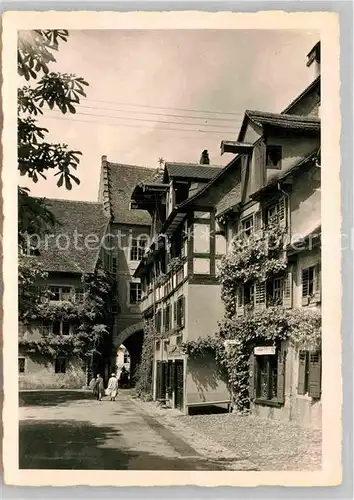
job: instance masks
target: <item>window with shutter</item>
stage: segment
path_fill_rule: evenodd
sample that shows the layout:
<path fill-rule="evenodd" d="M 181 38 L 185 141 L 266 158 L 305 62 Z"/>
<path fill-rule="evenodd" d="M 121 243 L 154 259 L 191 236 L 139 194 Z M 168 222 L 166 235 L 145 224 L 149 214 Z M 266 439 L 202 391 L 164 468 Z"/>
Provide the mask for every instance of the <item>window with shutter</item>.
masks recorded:
<path fill-rule="evenodd" d="M 179 302 L 175 301 L 173 307 L 173 324 L 175 328 L 179 326 L 178 317 L 178 303 Z"/>
<path fill-rule="evenodd" d="M 243 286 L 239 286 L 237 290 L 237 302 L 236 315 L 238 316 L 242 316 L 244 313 L 244 288 Z"/>
<path fill-rule="evenodd" d="M 262 283 L 256 283 L 255 288 L 255 305 L 256 309 L 262 309 L 266 307 L 266 291 L 265 282 L 260 282 Z"/>
<path fill-rule="evenodd" d="M 277 202 L 272 204 L 267 207 L 266 212 L 266 216 L 267 224 L 278 224 L 283 227 L 286 225 L 285 206 L 285 202 L 284 198 L 280 198 Z"/>
<path fill-rule="evenodd" d="M 321 300 L 321 265 L 319 262 L 316 266 L 315 271 L 315 290 L 314 299 L 316 302 L 320 302 Z"/>
<path fill-rule="evenodd" d="M 249 397 L 251 401 L 256 397 L 256 362 L 255 358 L 254 353 L 251 353 L 249 360 Z"/>
<path fill-rule="evenodd" d="M 258 234 L 262 229 L 262 212 L 260 211 L 258 211 L 254 213 L 254 232 Z"/>
<path fill-rule="evenodd" d="M 282 300 L 284 309 L 285 308 L 292 308 L 292 289 L 293 285 L 292 280 L 292 270 L 289 270 L 283 279 L 283 290 L 282 294 L 283 296 Z"/>
<path fill-rule="evenodd" d="M 308 388 L 308 392 L 309 396 L 315 399 L 319 399 L 321 396 L 321 354 L 318 350 L 317 352 L 309 352 L 309 365 Z"/>
<path fill-rule="evenodd" d="M 182 296 L 181 299 L 181 317 L 180 326 L 183 327 L 185 326 L 185 296 Z"/>
<path fill-rule="evenodd" d="M 279 348 L 277 363 L 277 398 L 278 402 L 283 404 L 285 400 L 285 367 L 286 355 L 286 351 L 283 344 L 282 344 L 280 350 Z"/>
<path fill-rule="evenodd" d="M 302 269 L 302 305 L 308 305 L 310 301 L 314 300 L 316 288 L 316 266 L 312 266 L 307 268 Z"/>
<path fill-rule="evenodd" d="M 308 352 L 306 351 L 300 351 L 299 354 L 298 380 L 298 386 L 297 390 L 298 394 L 303 395 L 307 393 L 308 389 Z"/>

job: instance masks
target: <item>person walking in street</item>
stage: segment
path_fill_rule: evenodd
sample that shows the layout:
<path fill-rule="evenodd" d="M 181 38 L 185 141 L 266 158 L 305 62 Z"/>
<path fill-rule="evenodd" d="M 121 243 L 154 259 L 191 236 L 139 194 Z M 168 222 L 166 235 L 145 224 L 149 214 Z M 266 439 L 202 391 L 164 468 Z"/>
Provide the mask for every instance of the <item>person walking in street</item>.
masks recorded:
<path fill-rule="evenodd" d="M 96 379 L 93 391 L 95 396 L 98 401 L 101 401 L 104 394 L 104 384 L 103 379 L 100 374 L 98 374 Z"/>
<path fill-rule="evenodd" d="M 108 382 L 108 384 L 107 391 L 111 401 L 115 401 L 115 399 L 118 393 L 118 381 L 116 376 L 113 372 Z"/>

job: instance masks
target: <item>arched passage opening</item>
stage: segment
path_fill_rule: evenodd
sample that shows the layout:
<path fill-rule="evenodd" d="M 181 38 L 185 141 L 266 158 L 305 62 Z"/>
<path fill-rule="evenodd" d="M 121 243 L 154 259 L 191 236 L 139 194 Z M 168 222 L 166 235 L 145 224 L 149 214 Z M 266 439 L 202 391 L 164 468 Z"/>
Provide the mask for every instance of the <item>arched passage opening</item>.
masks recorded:
<path fill-rule="evenodd" d="M 141 359 L 144 331 L 144 326 L 143 322 L 139 322 L 126 328 L 126 329 L 119 333 L 114 340 L 112 359 L 116 359 L 117 352 L 122 345 L 126 348 L 129 354 L 129 361 L 130 381 L 134 382 L 134 376 L 136 368 L 139 363 Z"/>

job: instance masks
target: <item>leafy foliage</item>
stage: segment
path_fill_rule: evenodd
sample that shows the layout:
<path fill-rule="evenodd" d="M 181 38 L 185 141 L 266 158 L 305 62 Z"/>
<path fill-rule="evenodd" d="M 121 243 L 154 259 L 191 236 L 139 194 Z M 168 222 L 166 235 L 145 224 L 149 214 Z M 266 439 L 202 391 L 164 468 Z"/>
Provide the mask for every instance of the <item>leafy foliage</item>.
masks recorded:
<path fill-rule="evenodd" d="M 33 321 L 39 321 L 45 324 L 54 321 L 66 321 L 72 324 L 75 330 L 75 334 L 64 336 L 57 336 L 46 332 L 40 340 L 24 338 L 20 340 L 20 345 L 26 348 L 31 352 L 37 352 L 48 355 L 71 353 L 84 358 L 90 355 L 99 353 L 103 342 L 109 337 L 110 329 L 109 325 L 113 325 L 113 316 L 109 307 L 109 298 L 112 292 L 114 284 L 110 276 L 102 269 L 98 268 L 92 273 L 83 275 L 81 280 L 85 293 L 83 301 L 78 303 L 71 300 L 59 302 L 50 301 L 51 294 L 45 286 L 46 273 L 40 272 L 41 268 L 35 259 L 24 258 L 20 265 L 19 296 L 19 304 L 20 320 L 26 323 Z M 38 287 L 38 278 L 43 282 Z"/>
<path fill-rule="evenodd" d="M 215 336 L 204 338 L 182 344 L 183 351 L 191 357 L 203 356 L 212 352 L 218 363 L 226 372 L 235 410 L 242 413 L 248 410 L 250 405 L 249 392 L 249 360 L 253 347 L 259 342 L 270 342 L 275 345 L 283 341 L 287 341 L 298 348 L 309 350 L 319 348 L 321 341 L 321 312 L 317 309 L 285 309 L 278 305 L 261 309 L 255 309 L 240 317 L 235 316 L 235 299 L 238 286 L 248 282 L 263 282 L 272 276 L 278 275 L 286 269 L 287 263 L 285 252 L 283 251 L 285 231 L 281 227 L 274 225 L 269 227 L 264 231 L 247 238 L 235 238 L 231 252 L 223 257 L 218 273 L 221 284 L 221 293 L 225 308 L 225 315 L 223 321 L 219 325 L 219 330 Z"/>
<path fill-rule="evenodd" d="M 243 412 L 249 408 L 249 357 L 254 346 L 259 342 L 271 342 L 275 344 L 287 340 L 297 348 L 313 350 L 319 348 L 321 341 L 321 315 L 319 309 L 298 309 L 288 310 L 277 306 L 255 311 L 250 315 L 240 317 L 226 318 L 220 323 L 220 330 L 215 336 L 199 339 L 181 344 L 183 351 L 191 357 L 197 357 L 212 353 L 221 367 L 226 371 L 229 385 L 233 398 L 234 409 L 239 412 Z M 232 344 L 227 344 L 227 340 L 233 340 Z"/>
<path fill-rule="evenodd" d="M 138 396 L 143 399 L 151 399 L 153 390 L 152 382 L 153 382 L 152 376 L 153 372 L 153 360 L 154 346 L 156 335 L 156 333 L 153 320 L 145 320 L 144 329 L 144 336 L 140 363 L 138 365 L 135 372 L 135 389 Z"/>
<path fill-rule="evenodd" d="M 18 39 L 18 74 L 28 82 L 32 81 L 32 85 L 26 85 L 18 89 L 18 166 L 21 176 L 26 176 L 36 183 L 40 177 L 46 179 L 46 173 L 51 170 L 58 179 L 57 184 L 60 188 L 63 184 L 68 190 L 72 189 L 72 183 L 80 184 L 79 178 L 72 172 L 78 169 L 80 152 L 75 150 L 70 150 L 66 144 L 52 143 L 45 140 L 49 130 L 38 125 L 37 117 L 43 114 L 43 110 L 46 105 L 50 110 L 56 109 L 63 113 L 76 113 L 75 106 L 80 103 L 80 98 L 86 96 L 84 88 L 89 85 L 84 79 L 73 74 L 51 72 L 48 65 L 56 62 L 54 54 L 59 48 L 60 43 L 66 42 L 69 35 L 68 30 L 34 30 L 32 31 L 20 31 Z M 19 232 L 28 231 L 34 229 L 26 218 L 25 210 L 28 206 L 28 200 L 23 199 L 29 193 L 23 188 L 19 188 L 18 196 L 20 201 L 19 224 Z M 44 212 L 39 208 L 33 209 L 38 200 L 33 200 L 32 205 L 32 212 L 39 221 L 44 214 L 44 224 L 49 214 Z"/>
<path fill-rule="evenodd" d="M 278 225 L 269 225 L 266 230 L 252 235 L 248 238 L 235 237 L 232 243 L 232 247 L 230 252 L 222 257 L 218 270 L 218 277 L 222 287 L 221 292 L 227 316 L 232 317 L 234 310 L 235 299 L 238 286 L 250 282 L 263 282 L 272 276 L 279 274 L 287 268 L 287 260 L 285 252 L 283 251 L 285 230 Z"/>

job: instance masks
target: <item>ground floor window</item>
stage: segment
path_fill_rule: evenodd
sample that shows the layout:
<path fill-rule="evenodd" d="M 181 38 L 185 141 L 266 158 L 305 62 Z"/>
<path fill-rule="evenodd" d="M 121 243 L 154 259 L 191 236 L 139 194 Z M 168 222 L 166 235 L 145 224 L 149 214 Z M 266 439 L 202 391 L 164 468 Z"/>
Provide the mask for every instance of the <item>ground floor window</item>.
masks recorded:
<path fill-rule="evenodd" d="M 256 397 L 260 399 L 271 400 L 277 398 L 277 359 L 275 355 L 262 355 L 260 356 L 256 356 L 257 376 Z"/>
<path fill-rule="evenodd" d="M 67 362 L 66 358 L 59 357 L 61 358 L 56 358 L 55 361 L 54 366 L 55 364 L 55 373 L 66 373 L 67 366 Z"/>
<path fill-rule="evenodd" d="M 298 390 L 298 394 L 303 395 L 307 395 L 313 398 L 319 399 L 321 395 L 321 352 L 317 351 L 309 351 L 303 350 L 299 352 Z"/>
<path fill-rule="evenodd" d="M 286 351 L 283 346 L 256 346 L 250 356 L 250 377 L 249 381 L 250 399 L 259 404 L 279 405 L 284 403 L 285 393 L 285 357 Z"/>
<path fill-rule="evenodd" d="M 25 358 L 23 357 L 19 357 L 18 360 L 18 365 L 19 373 L 25 373 Z"/>

